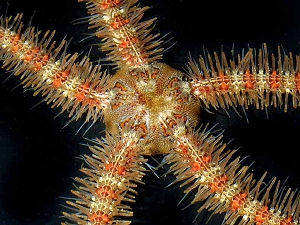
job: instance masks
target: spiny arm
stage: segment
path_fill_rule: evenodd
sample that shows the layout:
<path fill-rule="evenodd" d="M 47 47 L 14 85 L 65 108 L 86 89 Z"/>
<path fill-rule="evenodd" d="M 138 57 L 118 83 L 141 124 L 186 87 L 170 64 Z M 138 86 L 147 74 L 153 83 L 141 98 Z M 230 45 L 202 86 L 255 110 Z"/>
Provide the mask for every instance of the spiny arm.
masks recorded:
<path fill-rule="evenodd" d="M 22 32 L 23 24 L 21 21 L 22 14 L 18 14 L 16 17 L 0 18 L 0 56 L 3 61 L 3 67 L 10 71 L 17 76 L 21 76 L 23 87 L 34 89 L 34 95 L 40 93 L 45 97 L 45 101 L 53 107 L 59 106 L 63 107 L 61 112 L 67 111 L 72 120 L 77 120 L 84 114 L 87 116 L 85 122 L 93 121 L 93 123 L 101 117 L 102 110 L 106 108 L 108 103 L 108 97 L 105 88 L 108 75 L 100 72 L 100 66 L 94 66 L 90 63 L 88 58 L 84 57 L 80 62 L 76 62 L 79 54 L 70 55 L 65 52 L 66 41 L 62 41 L 59 46 L 55 48 L 55 42 L 51 41 L 55 32 L 48 31 L 44 34 L 43 38 L 39 40 L 38 36 L 41 32 L 35 33 L 35 27 L 29 26 Z"/>
<path fill-rule="evenodd" d="M 96 145 L 90 148 L 93 154 L 92 157 L 84 155 L 84 159 L 89 167 L 80 169 L 87 177 L 83 179 L 78 177 L 74 179 L 81 185 L 77 189 L 71 192 L 79 198 L 75 201 L 66 201 L 74 209 L 74 213 L 69 213 L 63 212 L 64 216 L 77 224 L 105 225 L 112 224 L 130 224 L 130 221 L 120 219 L 124 217 L 129 217 L 133 215 L 131 209 L 125 202 L 134 202 L 134 196 L 138 193 L 134 188 L 140 183 L 142 183 L 141 179 L 144 175 L 145 169 L 143 165 L 146 161 L 141 155 L 142 151 L 138 144 L 138 138 L 131 134 L 125 132 L 122 136 L 118 137 L 107 134 L 106 139 L 101 141 L 97 140 L 95 142 Z"/>
<path fill-rule="evenodd" d="M 95 35 L 100 38 L 103 38 L 104 43 L 102 45 L 101 50 L 108 52 L 108 59 L 113 61 L 120 67 L 124 66 L 133 67 L 137 67 L 141 65 L 147 64 L 161 58 L 162 48 L 158 48 L 162 43 L 162 41 L 157 39 L 160 34 L 153 35 L 149 33 L 152 31 L 152 25 L 156 18 L 141 22 L 141 18 L 143 17 L 144 13 L 149 7 L 145 7 L 141 8 L 136 5 L 137 0 L 79 0 L 79 2 L 87 2 L 88 13 L 92 15 L 89 20 L 90 28 L 97 28 Z"/>
<path fill-rule="evenodd" d="M 293 58 L 292 54 L 282 56 L 278 46 L 278 56 L 277 58 L 272 54 L 270 58 L 265 44 L 263 49 L 259 49 L 258 54 L 254 54 L 252 48 L 242 57 L 238 55 L 237 63 L 234 58 L 228 62 L 224 52 L 221 53 L 221 61 L 216 53 L 214 53 L 214 60 L 209 53 L 206 59 L 200 56 L 199 61 L 200 66 L 191 60 L 189 64 L 188 73 L 191 78 L 190 86 L 192 94 L 201 100 L 208 109 L 211 106 L 215 108 L 221 108 L 226 109 L 232 106 L 236 107 L 241 106 L 247 109 L 249 105 L 253 105 L 258 109 L 263 109 L 271 105 L 278 107 L 283 107 L 285 112 L 287 111 L 289 97 L 291 95 L 293 107 L 298 107 L 300 104 L 300 75 L 299 64 L 300 66 L 299 55 Z"/>
<path fill-rule="evenodd" d="M 197 190 L 192 204 L 198 201 L 204 201 L 203 205 L 199 208 L 198 212 L 207 209 L 213 211 L 213 213 L 220 213 L 227 212 L 223 223 L 233 225 L 249 225 L 253 224 L 260 225 L 295 225 L 300 224 L 300 195 L 298 190 L 294 192 L 290 189 L 282 188 L 279 181 L 274 178 L 267 184 L 263 185 L 264 179 L 267 173 L 264 174 L 259 181 L 255 181 L 252 174 L 248 172 L 248 166 L 241 166 L 241 162 L 240 158 L 233 158 L 234 151 L 225 150 L 227 146 L 221 142 L 222 136 L 214 137 L 206 128 L 195 132 L 191 131 L 179 133 L 176 138 L 177 145 L 166 158 L 169 163 L 172 163 L 170 170 L 175 174 L 177 178 L 175 182 L 183 181 L 181 187 L 188 185 L 184 192 L 188 193 L 193 190 Z"/>

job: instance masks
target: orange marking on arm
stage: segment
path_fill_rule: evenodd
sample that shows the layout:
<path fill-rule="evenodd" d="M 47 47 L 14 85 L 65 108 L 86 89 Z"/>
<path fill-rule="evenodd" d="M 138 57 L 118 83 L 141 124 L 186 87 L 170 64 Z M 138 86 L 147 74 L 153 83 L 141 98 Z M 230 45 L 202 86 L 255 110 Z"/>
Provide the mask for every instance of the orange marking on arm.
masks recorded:
<path fill-rule="evenodd" d="M 111 186 L 102 186 L 98 188 L 95 193 L 100 196 L 104 198 L 117 199 L 117 196 L 114 190 L 113 190 Z"/>
<path fill-rule="evenodd" d="M 245 88 L 248 89 L 253 89 L 254 87 L 253 83 L 252 83 L 249 81 L 248 80 L 245 84 Z"/>
<path fill-rule="evenodd" d="M 33 60 L 31 59 L 33 58 L 32 55 L 26 55 L 24 59 L 25 62 L 27 63 Z"/>
<path fill-rule="evenodd" d="M 52 85 L 54 88 L 58 88 L 62 85 L 62 81 L 60 79 L 56 78 L 55 78 L 52 83 Z"/>
<path fill-rule="evenodd" d="M 121 48 L 128 48 L 132 42 L 134 44 L 138 42 L 140 40 L 136 37 L 130 37 L 128 38 L 127 38 L 119 44 L 120 49 Z"/>
<path fill-rule="evenodd" d="M 187 156 L 189 152 L 189 148 L 185 145 L 181 143 L 181 144 L 178 145 L 178 147 L 181 151 L 181 153 L 185 156 Z"/>
<path fill-rule="evenodd" d="M 14 45 L 12 48 L 12 52 L 14 53 L 18 52 L 18 51 L 20 48 L 20 46 L 18 45 Z"/>
<path fill-rule="evenodd" d="M 236 211 L 240 209 L 243 204 L 244 204 L 248 195 L 247 193 L 242 193 L 244 192 L 240 193 L 233 197 L 233 199 L 231 203 L 231 209 L 232 211 Z"/>
<path fill-rule="evenodd" d="M 250 73 L 250 71 L 246 71 L 244 75 L 243 76 L 243 80 L 245 83 L 245 88 L 248 89 L 253 89 L 254 87 L 255 82 L 255 78 L 253 74 Z"/>
<path fill-rule="evenodd" d="M 79 91 L 86 91 L 89 89 L 90 85 L 87 83 L 84 84 L 79 86 Z"/>
<path fill-rule="evenodd" d="M 61 74 L 61 78 L 62 82 L 65 82 L 66 81 L 68 76 L 69 76 L 70 72 L 70 70 L 66 70 L 68 71 L 62 71 Z"/>
<path fill-rule="evenodd" d="M 203 92 L 207 93 L 211 92 L 212 88 L 211 86 L 206 86 L 202 88 L 204 89 Z"/>
<path fill-rule="evenodd" d="M 124 19 L 117 16 L 113 22 L 111 23 L 111 27 L 114 29 L 118 29 L 125 25 L 129 23 L 130 21 L 128 18 Z"/>
<path fill-rule="evenodd" d="M 280 76 L 278 75 L 276 71 L 273 71 L 271 75 L 269 77 L 269 84 L 271 89 L 278 89 L 280 85 Z"/>
<path fill-rule="evenodd" d="M 43 66 L 39 63 L 36 63 L 34 66 L 34 71 L 39 71 L 42 67 Z"/>
<path fill-rule="evenodd" d="M 121 48 L 128 48 L 128 47 L 130 43 L 129 41 L 125 41 L 121 42 L 122 43 L 118 46 Z"/>
<path fill-rule="evenodd" d="M 97 100 L 99 99 L 90 98 L 87 100 L 87 104 L 93 106 L 97 106 L 102 103 L 100 102 L 102 101 Z"/>
<path fill-rule="evenodd" d="M 49 54 L 41 55 L 39 55 L 40 51 L 40 48 L 38 47 L 35 48 L 30 50 L 26 53 L 25 59 L 24 57 L 24 62 L 28 63 L 33 62 L 34 66 L 34 68 L 33 66 L 34 71 L 39 71 L 42 67 L 46 65 L 50 57 Z"/>
<path fill-rule="evenodd" d="M 50 57 L 47 53 L 46 55 L 42 56 L 41 59 L 37 58 L 34 69 L 36 71 L 40 70 L 40 69 L 46 65 Z"/>
<path fill-rule="evenodd" d="M 85 94 L 81 92 L 77 93 L 75 95 L 76 100 L 80 101 L 80 102 L 84 100 L 85 98 Z"/>
<path fill-rule="evenodd" d="M 203 94 L 210 93 L 213 89 L 210 84 L 204 85 L 203 84 L 200 86 L 198 86 L 197 83 L 201 83 L 201 81 L 199 80 L 195 80 L 197 81 L 192 82 L 190 86 L 193 93 L 197 95 L 201 95 Z"/>
<path fill-rule="evenodd" d="M 144 51 L 142 48 L 140 51 L 140 56 L 138 57 L 133 56 L 132 53 L 128 53 L 128 52 L 123 53 L 124 58 L 128 65 L 136 66 L 136 67 L 147 62 L 147 57 L 146 57 L 143 55 Z"/>
<path fill-rule="evenodd" d="M 124 175 L 126 171 L 125 167 L 123 166 L 118 166 L 117 170 L 119 175 Z"/>
<path fill-rule="evenodd" d="M 191 169 L 193 172 L 198 171 L 200 171 L 202 167 L 201 168 L 200 162 L 193 162 L 192 164 L 192 168 Z"/>
<path fill-rule="evenodd" d="M 20 49 L 19 40 L 20 42 L 20 37 L 19 35 L 15 35 L 17 36 L 13 36 L 11 39 L 11 42 L 13 46 L 12 48 L 12 52 L 15 53 Z"/>
<path fill-rule="evenodd" d="M 196 161 L 192 162 L 191 166 L 192 168 L 191 170 L 194 172 L 202 170 L 207 167 L 207 166 L 210 162 L 211 161 L 211 157 L 206 155 L 204 155 L 200 157 L 201 158 Z"/>
<path fill-rule="evenodd" d="M 292 217 L 287 217 L 289 218 L 283 219 L 284 220 L 280 221 L 280 225 L 293 225 L 294 223 L 293 224 L 294 221 Z"/>
<path fill-rule="evenodd" d="M 211 183 L 210 188 L 211 186 L 211 191 L 214 192 L 218 191 L 223 188 L 226 184 L 228 180 L 228 176 L 226 175 L 222 175 L 224 176 L 219 176 L 215 178 L 213 182 Z"/>
<path fill-rule="evenodd" d="M 113 163 L 109 163 L 105 165 L 105 169 L 108 171 L 115 173 L 117 173 L 119 175 L 125 175 L 126 169 L 124 166 L 120 165 L 116 165 Z"/>
<path fill-rule="evenodd" d="M 229 89 L 229 85 L 223 82 L 220 86 L 220 88 L 219 86 L 220 90 L 224 91 Z"/>
<path fill-rule="evenodd" d="M 87 82 L 86 84 L 80 85 L 76 94 L 75 93 L 75 97 L 78 101 L 82 101 L 86 99 L 85 98 L 90 86 L 89 85 Z"/>
<path fill-rule="evenodd" d="M 37 46 L 36 48 L 29 50 L 26 54 L 24 61 L 27 63 L 31 62 L 32 61 L 36 59 L 34 58 L 36 58 L 39 51 L 39 49 Z"/>
<path fill-rule="evenodd" d="M 89 218 L 90 221 L 94 223 L 93 224 L 97 225 L 101 225 L 112 224 L 113 220 L 112 216 L 109 215 L 104 213 L 103 211 L 99 210 L 98 211 L 90 215 Z"/>
<path fill-rule="evenodd" d="M 257 210 L 255 218 L 256 225 L 261 225 L 269 218 L 269 214 L 268 207 L 266 206 L 262 207 L 261 209 Z"/>
<path fill-rule="evenodd" d="M 54 80 L 53 81 L 52 86 L 55 88 L 59 88 L 67 79 L 70 73 L 70 71 L 68 70 L 66 71 L 58 72 L 55 76 Z"/>
<path fill-rule="evenodd" d="M 295 76 L 296 89 L 299 91 L 300 89 L 300 72 L 298 72 Z"/>
<path fill-rule="evenodd" d="M 219 89 L 222 91 L 225 91 L 229 89 L 229 81 L 230 81 L 229 77 L 223 74 L 224 73 L 219 73 L 218 76 L 218 81 L 220 85 Z"/>
<path fill-rule="evenodd" d="M 107 1 L 103 1 L 100 5 L 99 8 L 103 10 L 110 8 L 116 7 L 119 3 L 120 5 L 121 0 L 105 0 Z"/>

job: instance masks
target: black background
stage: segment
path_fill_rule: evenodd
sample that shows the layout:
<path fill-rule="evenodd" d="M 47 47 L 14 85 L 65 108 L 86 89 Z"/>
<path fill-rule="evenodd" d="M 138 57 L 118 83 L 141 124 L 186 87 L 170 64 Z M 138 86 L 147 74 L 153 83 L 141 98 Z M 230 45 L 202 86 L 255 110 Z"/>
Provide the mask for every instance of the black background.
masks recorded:
<path fill-rule="evenodd" d="M 41 101 L 42 97 L 32 97 L 30 90 L 24 93 L 21 87 L 13 88 L 19 84 L 19 79 L 14 77 L 7 81 L 0 84 L 0 221 L 0 225 L 10 225 L 29 224 L 33 225 L 58 224 L 64 220 L 61 213 L 65 200 L 61 197 L 72 197 L 70 191 L 73 182 L 72 177 L 80 175 L 78 171 L 83 162 L 75 157 L 89 152 L 83 144 L 89 142 L 82 137 L 82 131 L 75 135 L 82 121 L 71 123 L 67 128 L 61 129 L 68 120 L 66 114 L 53 119 L 60 109 L 51 109 L 44 102 L 31 109 L 35 104 Z M 300 27 L 300 18 L 299 14 L 300 4 L 297 0 L 253 1 L 242 1 L 238 4 L 233 1 L 209 1 L 200 3 L 190 0 L 174 1 L 143 0 L 140 5 L 153 7 L 145 14 L 146 18 L 159 17 L 154 31 L 164 34 L 170 33 L 166 38 L 173 47 L 164 53 L 164 62 L 180 70 L 188 61 L 189 54 L 196 59 L 203 51 L 203 46 L 211 52 L 220 51 L 222 44 L 224 50 L 229 52 L 234 44 L 237 52 L 249 46 L 259 48 L 265 41 L 271 51 L 281 44 L 287 52 L 299 53 Z M 247 112 L 249 124 L 243 115 L 241 119 L 233 110 L 229 110 L 230 118 L 222 110 L 209 114 L 204 111 L 200 118 L 203 123 L 209 122 L 211 126 L 218 123 L 217 129 L 224 130 L 224 141 L 228 142 L 235 138 L 229 145 L 231 149 L 241 147 L 237 154 L 243 157 L 250 156 L 244 161 L 247 166 L 253 162 L 252 169 L 258 178 L 265 170 L 269 171 L 269 177 L 277 176 L 282 180 L 288 179 L 286 184 L 294 188 L 300 187 L 299 173 L 300 113 L 298 109 L 289 109 L 288 113 L 283 113 L 281 109 L 268 108 L 268 117 L 266 112 L 250 108 Z M 84 25 L 72 25 L 75 19 L 86 16 L 84 3 L 78 3 L 74 0 L 38 2 L 34 0 L 21 1 L 11 0 L 8 7 L 8 15 L 13 15 L 17 12 L 23 12 L 25 16 L 24 21 L 28 22 L 33 14 L 32 24 L 42 31 L 57 29 L 56 40 L 61 40 L 67 34 L 67 39 L 73 37 L 68 52 L 87 52 L 92 44 L 100 42 L 96 39 L 80 42 L 85 33 L 89 32 Z M 191 224 L 197 214 L 196 210 L 202 204 L 194 205 L 184 210 L 181 209 L 189 204 L 189 199 L 177 206 L 183 195 L 178 186 L 163 188 L 174 178 L 158 179 L 150 172 L 145 178 L 146 185 L 138 188 L 137 203 L 133 205 L 133 224 Z M 88 138 L 100 137 L 105 127 L 99 122 L 84 136 Z M 204 224 L 209 214 L 205 213 L 200 215 L 194 224 Z M 215 216 L 209 224 L 220 224 L 221 217 Z M 1 70 L 1 83 L 10 75 Z M 98 59 L 97 50 L 93 48 L 91 58 Z M 6 2 L 1 1 L 3 14 L 7 8 Z M 151 160 L 151 164 L 155 166 L 155 162 Z M 99 57 L 104 57 L 102 53 Z"/>

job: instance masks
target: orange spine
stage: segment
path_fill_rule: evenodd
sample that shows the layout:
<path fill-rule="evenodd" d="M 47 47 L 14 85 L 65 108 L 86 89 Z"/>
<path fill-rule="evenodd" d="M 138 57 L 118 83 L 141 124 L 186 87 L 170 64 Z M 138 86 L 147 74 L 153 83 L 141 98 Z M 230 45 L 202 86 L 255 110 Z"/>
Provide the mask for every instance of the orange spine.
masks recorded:
<path fill-rule="evenodd" d="M 242 59 L 238 54 L 238 63 L 233 59 L 228 62 L 224 52 L 221 53 L 221 61 L 215 52 L 215 65 L 212 58 L 209 54 L 207 64 L 201 55 L 199 61 L 200 67 L 194 62 L 189 62 L 189 74 L 192 79 L 190 86 L 193 94 L 203 102 L 208 109 L 210 105 L 215 108 L 228 108 L 232 106 L 242 106 L 247 109 L 249 105 L 253 105 L 258 109 L 263 109 L 271 105 L 278 107 L 283 107 L 285 112 L 287 111 L 289 98 L 287 97 L 291 94 L 293 107 L 297 108 L 300 104 L 299 99 L 300 81 L 299 56 L 294 60 L 292 54 L 282 56 L 278 46 L 278 55 L 277 60 L 272 53 L 270 63 L 266 44 L 264 48 L 259 50 L 256 63 L 256 56 L 251 48 Z M 296 67 L 294 67 L 294 61 L 296 61 Z"/>
<path fill-rule="evenodd" d="M 262 187 L 266 172 L 259 181 L 255 181 L 252 174 L 247 173 L 248 167 L 246 166 L 241 167 L 239 157 L 235 159 L 231 158 L 236 151 L 224 151 L 227 146 L 220 141 L 222 136 L 216 138 L 204 129 L 203 131 L 181 133 L 176 137 L 177 145 L 167 157 L 168 163 L 173 163 L 171 169 L 177 177 L 177 181 L 185 181 L 180 186 L 191 185 L 185 189 L 185 193 L 188 193 L 194 189 L 198 189 L 192 203 L 199 201 L 205 201 L 199 210 L 207 209 L 217 213 L 227 212 L 224 221 L 225 224 L 234 225 L 248 225 L 252 224 L 261 225 L 288 225 L 299 224 L 300 220 L 300 194 L 289 189 L 284 192 L 280 185 L 280 181 L 276 182 L 276 178 L 273 178 L 263 189 Z M 272 195 L 269 193 L 273 193 L 273 198 L 268 198 Z M 276 189 L 272 190 L 273 186 Z"/>
<path fill-rule="evenodd" d="M 161 54 L 162 48 L 157 49 L 156 47 L 160 46 L 162 42 L 161 40 L 157 40 L 158 35 L 149 35 L 152 29 L 151 26 L 156 18 L 142 22 L 140 21 L 144 13 L 149 7 L 145 7 L 141 8 L 135 5 L 138 0 L 80 0 L 79 2 L 87 1 L 88 12 L 92 15 L 88 22 L 91 24 L 90 28 L 98 28 L 95 35 L 100 38 L 104 38 L 105 41 L 100 49 L 104 51 L 108 51 L 109 60 L 115 61 L 120 68 L 124 65 L 131 67 L 137 67 L 141 65 L 149 63 L 161 58 Z"/>
<path fill-rule="evenodd" d="M 105 84 L 108 76 L 100 72 L 100 67 L 92 65 L 87 57 L 83 58 L 79 63 L 75 62 L 78 57 L 78 54 L 71 55 L 62 50 L 66 44 L 66 41 L 62 41 L 58 47 L 54 48 L 55 42 L 51 42 L 55 32 L 47 31 L 41 40 L 38 40 L 38 34 L 35 33 L 35 28 L 29 26 L 26 30 L 22 31 L 23 23 L 21 22 L 22 14 L 18 14 L 15 18 L 0 18 L 0 44 L 1 48 L 0 53 L 4 62 L 2 67 L 12 71 L 16 76 L 21 75 L 22 82 L 25 88 L 31 88 L 35 91 L 34 96 L 41 92 L 48 104 L 52 102 L 52 107 L 59 106 L 63 107 L 61 113 L 69 109 L 69 117 L 73 116 L 72 120 L 77 120 L 82 114 L 86 112 L 86 122 L 91 120 L 94 122 L 100 118 L 102 110 L 105 109 L 108 103 L 108 97 L 105 91 Z"/>

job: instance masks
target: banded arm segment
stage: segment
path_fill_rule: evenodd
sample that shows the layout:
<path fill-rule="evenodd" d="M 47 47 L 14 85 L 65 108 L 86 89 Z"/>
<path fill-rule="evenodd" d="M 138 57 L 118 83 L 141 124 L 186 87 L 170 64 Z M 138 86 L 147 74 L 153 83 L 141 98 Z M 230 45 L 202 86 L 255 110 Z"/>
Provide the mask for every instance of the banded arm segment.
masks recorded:
<path fill-rule="evenodd" d="M 221 53 L 221 58 L 215 52 L 213 58 L 209 53 L 205 59 L 201 55 L 198 62 L 190 61 L 188 67 L 188 74 L 191 79 L 190 83 L 191 93 L 202 101 L 205 107 L 221 108 L 226 109 L 233 106 L 234 107 L 241 106 L 247 109 L 249 105 L 253 105 L 258 109 L 263 109 L 271 105 L 275 107 L 283 107 L 284 111 L 287 111 L 289 101 L 290 99 L 294 108 L 300 106 L 300 60 L 299 56 L 294 57 L 292 54 L 286 55 L 281 55 L 280 47 L 278 47 L 278 54 L 276 58 L 272 53 L 270 57 L 265 44 L 263 48 L 259 50 L 257 55 L 252 48 L 243 56 L 238 55 L 237 59 L 232 59 L 228 60 L 224 52 Z"/>
<path fill-rule="evenodd" d="M 106 139 L 101 141 L 96 140 L 96 145 L 89 147 L 93 154 L 92 157 L 85 155 L 84 159 L 89 168 L 82 168 L 81 170 L 87 177 L 83 179 L 78 177 L 74 179 L 81 185 L 75 190 L 71 192 L 79 198 L 75 201 L 67 201 L 67 204 L 74 208 L 74 213 L 69 213 L 63 212 L 64 216 L 77 224 L 103 225 L 114 224 L 128 224 L 132 223 L 123 217 L 130 217 L 134 214 L 126 203 L 135 201 L 134 198 L 137 192 L 134 188 L 139 184 L 143 183 L 141 180 L 144 175 L 145 169 L 142 165 L 147 161 L 141 155 L 142 151 L 138 144 L 139 138 L 129 133 L 125 133 L 118 137 L 107 134 Z"/>
<path fill-rule="evenodd" d="M 280 182 L 273 178 L 268 184 L 264 184 L 264 180 L 266 173 L 257 181 L 253 179 L 253 174 L 248 172 L 248 166 L 241 166 L 239 157 L 233 158 L 234 151 L 225 150 L 227 145 L 221 142 L 222 136 L 214 137 L 208 130 L 204 129 L 196 132 L 190 131 L 177 136 L 176 140 L 177 145 L 166 158 L 167 162 L 172 164 L 170 170 L 175 174 L 177 178 L 174 182 L 182 182 L 180 186 L 185 188 L 184 192 L 189 193 L 194 189 L 196 193 L 192 203 L 200 201 L 204 201 L 198 211 L 199 212 L 206 208 L 214 213 L 221 213 L 226 212 L 224 224 L 235 225 L 249 225 L 253 224 L 260 225 L 296 225 L 300 224 L 300 195 L 298 190 L 294 192 L 290 189 L 281 187 Z"/>
<path fill-rule="evenodd" d="M 162 41 L 158 39 L 159 34 L 153 35 L 149 33 L 152 31 L 152 25 L 156 18 L 140 22 L 145 12 L 149 7 L 145 7 L 141 8 L 136 5 L 137 0 L 79 0 L 79 2 L 87 2 L 88 13 L 92 16 L 89 18 L 90 28 L 97 28 L 95 35 L 99 38 L 103 38 L 103 43 L 100 49 L 108 52 L 108 60 L 114 61 L 120 69 L 122 66 L 131 67 L 137 67 L 152 62 L 161 58 L 162 57 L 161 53 L 163 49 L 158 47 L 162 44 Z"/>
<path fill-rule="evenodd" d="M 23 24 L 21 20 L 23 14 L 19 14 L 14 17 L 0 18 L 0 57 L 3 62 L 3 67 L 10 71 L 15 75 L 21 77 L 23 86 L 26 89 L 30 88 L 34 90 L 34 95 L 40 93 L 45 97 L 45 101 L 53 107 L 61 106 L 61 112 L 68 111 L 69 115 L 73 120 L 77 120 L 84 114 L 86 115 L 85 122 L 96 122 L 102 115 L 102 111 L 108 106 L 108 96 L 106 92 L 106 83 L 109 76 L 100 72 L 100 66 L 93 66 L 86 56 L 81 61 L 77 62 L 78 54 L 67 54 L 65 50 L 66 46 L 66 41 L 62 41 L 57 48 L 55 45 L 55 41 L 51 41 L 56 31 L 51 32 L 47 31 L 41 39 L 38 38 L 40 32 L 36 33 L 34 27 L 29 26 L 22 32 Z"/>

